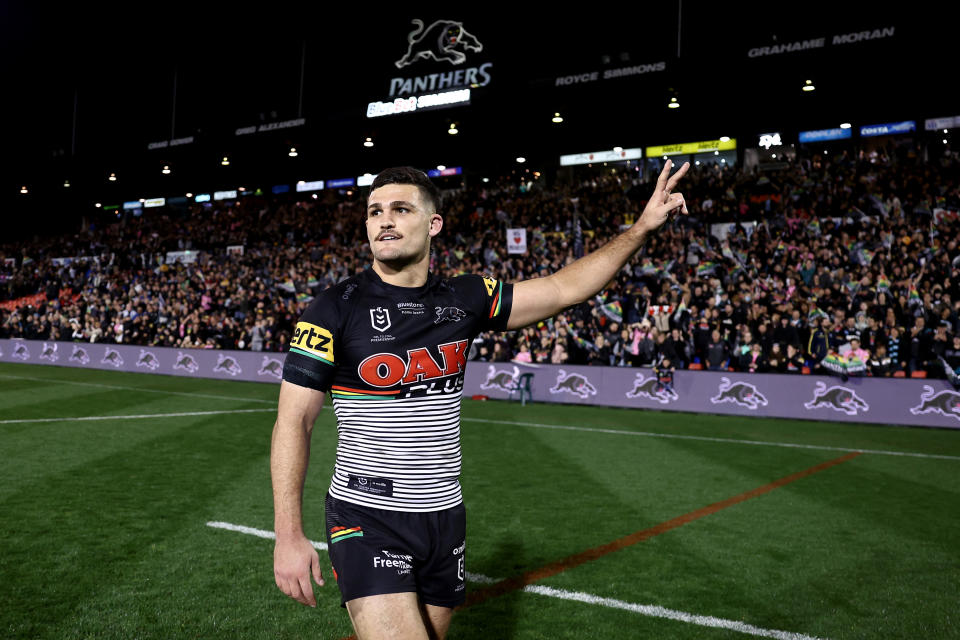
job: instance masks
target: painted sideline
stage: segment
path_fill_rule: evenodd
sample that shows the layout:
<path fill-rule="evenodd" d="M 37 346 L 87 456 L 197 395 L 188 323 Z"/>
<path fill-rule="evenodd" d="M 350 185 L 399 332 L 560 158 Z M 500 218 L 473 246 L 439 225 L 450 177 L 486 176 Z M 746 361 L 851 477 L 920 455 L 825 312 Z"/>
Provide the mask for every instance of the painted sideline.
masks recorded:
<path fill-rule="evenodd" d="M 881 450 L 837 447 L 822 445 L 817 445 L 736 439 L 713 437 L 624 430 L 523 422 L 476 418 L 460 418 L 465 422 L 477 422 L 548 429 L 579 431 L 620 435 L 692 440 L 724 443 L 804 449 L 844 452 L 869 453 L 870 454 L 960 461 L 960 456 Z"/>
<path fill-rule="evenodd" d="M 524 587 L 651 538 L 750 499 L 763 495 L 779 488 L 853 459 L 862 454 L 858 452 L 852 452 L 840 457 L 826 461 L 802 471 L 794 473 L 764 485 L 682 515 L 649 528 L 638 531 L 610 542 L 567 557 L 470 593 L 461 608 L 469 607 Z"/>
<path fill-rule="evenodd" d="M 57 422 L 94 421 L 103 421 L 124 420 L 179 417 L 202 416 L 226 414 L 256 413 L 265 412 L 274 412 L 274 409 L 261 408 L 263 409 L 248 409 L 232 410 L 185 412 L 172 413 L 129 415 L 103 416 L 92 416 L 49 418 L 0 420 L 0 424 L 40 423 Z"/>
<path fill-rule="evenodd" d="M 253 398 L 245 398 L 183 392 L 114 385 L 110 385 L 98 383 L 91 383 L 51 378 L 43 378 L 0 374 L 0 378 L 26 380 L 62 384 L 67 384 L 111 389 L 136 391 L 148 393 L 156 393 L 209 399 L 228 400 L 240 402 L 250 402 L 276 404 L 277 400 L 265 400 Z"/>
<path fill-rule="evenodd" d="M 637 604 L 580 592 L 575 592 L 536 585 L 528 585 L 522 591 L 543 596 L 613 608 L 629 611 L 650 617 L 663 618 L 705 627 L 720 628 L 760 637 L 774 638 L 780 640 L 825 640 L 823 639 L 798 633 L 760 628 L 740 621 L 698 615 L 654 605 Z M 210 527 L 233 531 L 267 539 L 275 539 L 274 532 L 218 521 L 212 521 L 205 524 Z M 466 572 L 467 580 L 474 583 L 489 584 L 500 582 L 500 580 L 483 575 Z M 323 542 L 310 541 L 311 545 L 320 550 L 327 550 L 327 544 Z"/>

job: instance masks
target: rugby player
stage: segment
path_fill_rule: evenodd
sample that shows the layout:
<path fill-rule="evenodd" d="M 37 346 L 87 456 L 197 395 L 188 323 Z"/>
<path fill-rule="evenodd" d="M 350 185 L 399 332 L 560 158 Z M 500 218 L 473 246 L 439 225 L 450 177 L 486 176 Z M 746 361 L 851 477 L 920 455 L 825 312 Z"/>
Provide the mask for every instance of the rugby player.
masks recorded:
<path fill-rule="evenodd" d="M 460 489 L 460 405 L 469 344 L 482 331 L 520 329 L 595 296 L 667 218 L 686 208 L 682 195 L 672 191 L 690 166 L 686 163 L 670 177 L 673 162 L 667 161 L 648 204 L 635 224 L 601 248 L 549 276 L 510 284 L 474 274 L 445 279 L 429 272 L 430 242 L 442 230 L 438 190 L 424 173 L 410 168 L 386 169 L 375 178 L 368 199 L 366 229 L 374 260 L 371 267 L 319 294 L 297 324 L 284 365 L 271 453 L 276 535 L 274 562 L 276 584 L 285 594 L 308 606 L 317 606 L 310 578 L 324 585 L 317 552 L 304 534 L 301 517 L 302 493 L 309 457 L 311 432 L 327 391 L 331 393 L 338 422 L 338 441 L 334 471 L 325 504 L 329 556 L 344 604 L 360 640 L 445 638 L 454 609 L 465 597 L 465 514 Z"/>

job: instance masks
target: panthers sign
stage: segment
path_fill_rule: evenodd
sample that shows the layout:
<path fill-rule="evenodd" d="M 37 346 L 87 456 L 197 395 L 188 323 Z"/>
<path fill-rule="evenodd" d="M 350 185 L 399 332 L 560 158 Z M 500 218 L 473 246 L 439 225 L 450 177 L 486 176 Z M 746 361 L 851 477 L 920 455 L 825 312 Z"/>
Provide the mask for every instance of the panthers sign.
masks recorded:
<path fill-rule="evenodd" d="M 413 19 L 414 29 L 408 34 L 406 51 L 394 64 L 399 70 L 426 61 L 430 61 L 452 66 L 454 69 L 411 77 L 394 77 L 389 82 L 389 101 L 375 101 L 367 104 L 367 117 L 371 118 L 417 111 L 469 104 L 471 99 L 471 90 L 490 84 L 492 63 L 488 62 L 474 66 L 464 66 L 470 54 L 483 52 L 484 47 L 480 40 L 466 29 L 461 21 L 438 20 L 427 26 L 420 19 Z"/>

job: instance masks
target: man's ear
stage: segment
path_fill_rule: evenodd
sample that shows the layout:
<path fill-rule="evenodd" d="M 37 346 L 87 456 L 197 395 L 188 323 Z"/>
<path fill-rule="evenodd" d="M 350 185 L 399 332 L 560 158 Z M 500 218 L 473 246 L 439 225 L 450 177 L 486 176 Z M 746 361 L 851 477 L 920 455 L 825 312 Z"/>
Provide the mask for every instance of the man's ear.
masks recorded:
<path fill-rule="evenodd" d="M 429 236 L 432 237 L 438 235 L 442 228 L 443 224 L 443 219 L 440 215 L 435 213 L 431 215 L 430 225 L 429 232 Z"/>

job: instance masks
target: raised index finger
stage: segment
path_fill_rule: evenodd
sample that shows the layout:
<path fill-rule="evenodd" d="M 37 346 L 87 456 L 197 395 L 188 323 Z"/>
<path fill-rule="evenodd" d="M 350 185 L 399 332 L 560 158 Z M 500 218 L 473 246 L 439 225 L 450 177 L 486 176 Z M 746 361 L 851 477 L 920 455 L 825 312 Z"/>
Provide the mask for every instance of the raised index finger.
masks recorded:
<path fill-rule="evenodd" d="M 663 168 L 657 180 L 656 193 L 662 193 L 667 187 L 669 174 L 673 164 L 672 160 L 668 159 L 665 163 Z"/>
<path fill-rule="evenodd" d="M 683 166 L 672 176 L 668 180 L 666 185 L 666 189 L 668 192 L 672 192 L 676 185 L 689 169 L 690 165 L 689 162 L 685 162 Z"/>

